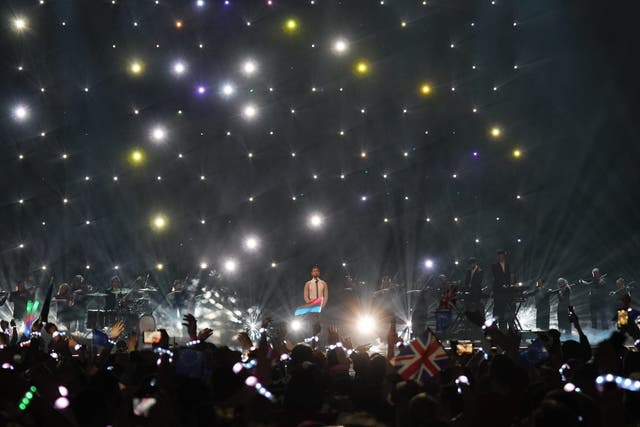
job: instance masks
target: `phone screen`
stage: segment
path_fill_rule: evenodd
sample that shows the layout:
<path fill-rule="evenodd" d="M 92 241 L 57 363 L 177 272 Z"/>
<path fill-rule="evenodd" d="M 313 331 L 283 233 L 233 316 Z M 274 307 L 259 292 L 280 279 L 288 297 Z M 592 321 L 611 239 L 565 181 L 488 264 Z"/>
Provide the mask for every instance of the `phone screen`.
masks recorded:
<path fill-rule="evenodd" d="M 620 309 L 616 312 L 618 313 L 617 322 L 617 327 L 620 328 L 628 324 L 628 311 L 625 309 Z"/>
<path fill-rule="evenodd" d="M 144 333 L 143 340 L 144 344 L 156 344 L 160 342 L 161 338 L 161 332 L 159 331 L 144 331 Z"/>
<path fill-rule="evenodd" d="M 473 343 L 469 342 L 459 342 L 456 346 L 456 353 L 459 355 L 463 355 L 472 354 L 473 352 Z"/>

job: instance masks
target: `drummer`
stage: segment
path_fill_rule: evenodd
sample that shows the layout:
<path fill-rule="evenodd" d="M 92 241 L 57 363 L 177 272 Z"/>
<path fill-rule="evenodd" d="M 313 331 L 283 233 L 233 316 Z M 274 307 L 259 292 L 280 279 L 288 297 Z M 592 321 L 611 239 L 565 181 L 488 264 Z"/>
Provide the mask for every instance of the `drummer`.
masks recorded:
<path fill-rule="evenodd" d="M 114 276 L 111 280 L 111 284 L 110 288 L 106 290 L 105 305 L 105 310 L 113 310 L 116 308 L 118 299 L 121 297 L 123 288 L 119 276 Z"/>

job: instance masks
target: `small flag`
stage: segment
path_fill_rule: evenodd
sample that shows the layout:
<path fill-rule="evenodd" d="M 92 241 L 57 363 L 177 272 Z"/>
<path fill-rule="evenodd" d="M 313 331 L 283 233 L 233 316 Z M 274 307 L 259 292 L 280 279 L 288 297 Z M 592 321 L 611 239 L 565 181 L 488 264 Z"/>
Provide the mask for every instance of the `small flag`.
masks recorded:
<path fill-rule="evenodd" d="M 425 384 L 429 379 L 448 366 L 449 357 L 442 345 L 429 328 L 419 336 L 410 342 L 411 343 L 401 349 L 398 356 L 392 359 L 392 363 L 396 368 L 399 374 L 406 380 L 414 380 L 421 384 Z"/>
<path fill-rule="evenodd" d="M 93 344 L 97 346 L 103 347 L 107 347 L 109 344 L 109 338 L 107 334 L 99 330 L 95 329 L 93 329 L 92 340 Z"/>
<path fill-rule="evenodd" d="M 320 313 L 322 308 L 323 301 L 323 297 L 319 297 L 300 307 L 295 310 L 295 316 L 299 316 L 308 313 Z"/>

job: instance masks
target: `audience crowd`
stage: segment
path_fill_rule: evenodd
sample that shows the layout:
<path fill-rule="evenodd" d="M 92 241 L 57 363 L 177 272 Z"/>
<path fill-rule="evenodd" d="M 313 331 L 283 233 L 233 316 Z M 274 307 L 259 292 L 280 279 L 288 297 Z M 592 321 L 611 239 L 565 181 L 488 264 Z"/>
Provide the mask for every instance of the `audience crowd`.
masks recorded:
<path fill-rule="evenodd" d="M 208 328 L 198 332 L 196 318 L 187 314 L 183 322 L 191 341 L 181 346 L 171 346 L 168 334 L 162 329 L 152 345 L 145 345 L 136 333 L 123 334 L 123 323 L 115 323 L 102 341 L 99 334 L 90 342 L 59 332 L 54 324 L 34 321 L 28 336 L 13 324 L 2 320 L 0 340 L 0 425 L 15 426 L 313 426 L 395 426 L 399 427 L 548 426 L 578 427 L 634 426 L 640 424 L 640 394 L 625 386 L 640 378 L 640 352 L 624 345 L 640 338 L 638 327 L 633 321 L 592 348 L 575 314 L 570 319 L 580 339 L 561 342 L 557 330 L 542 332 L 528 350 L 522 350 L 521 337 L 515 331 L 504 333 L 493 326 L 484 327 L 482 346 L 463 356 L 451 350 L 448 366 L 423 383 L 401 378 L 391 361 L 402 346 L 392 322 L 389 328 L 387 354 L 371 353 L 369 346 L 353 346 L 348 337 L 340 337 L 336 326 L 327 326 L 319 341 L 327 345 L 320 348 L 317 340 L 296 344 L 288 342 L 286 331 L 264 319 L 261 337 L 254 344 L 246 333 L 238 335 L 238 350 L 208 342 L 213 332 Z M 476 313 L 466 314 L 481 329 L 482 321 Z"/>

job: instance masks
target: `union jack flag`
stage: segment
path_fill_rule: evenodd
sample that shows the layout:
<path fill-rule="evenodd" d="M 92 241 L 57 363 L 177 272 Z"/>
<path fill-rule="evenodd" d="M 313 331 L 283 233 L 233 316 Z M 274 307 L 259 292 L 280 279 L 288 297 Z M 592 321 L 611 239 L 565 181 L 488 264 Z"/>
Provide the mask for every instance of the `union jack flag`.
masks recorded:
<path fill-rule="evenodd" d="M 404 380 L 414 380 L 419 383 L 423 384 L 440 371 L 447 367 L 449 360 L 448 355 L 441 344 L 431 330 L 428 329 L 419 336 L 410 342 L 410 344 L 402 348 L 397 356 L 391 361 Z"/>

